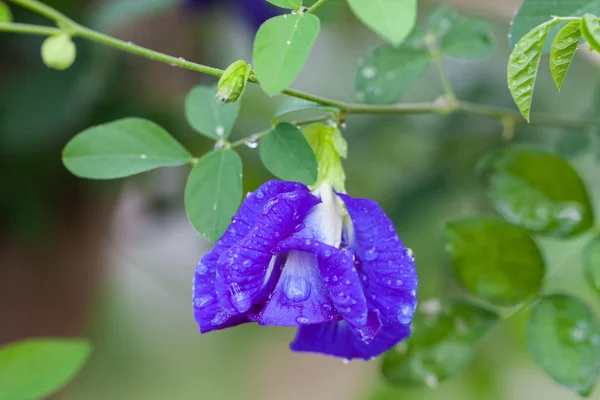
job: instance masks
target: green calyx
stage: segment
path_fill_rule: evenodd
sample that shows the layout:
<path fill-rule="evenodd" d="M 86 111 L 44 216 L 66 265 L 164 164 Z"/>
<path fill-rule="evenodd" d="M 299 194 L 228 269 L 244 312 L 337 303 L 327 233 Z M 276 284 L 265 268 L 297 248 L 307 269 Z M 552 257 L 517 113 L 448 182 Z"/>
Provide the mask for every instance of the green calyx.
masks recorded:
<path fill-rule="evenodd" d="M 251 66 L 242 60 L 240 60 L 233 63 L 225 70 L 218 83 L 218 89 L 216 97 L 217 102 L 225 104 L 226 103 L 232 103 L 238 101 L 243 94 L 251 71 Z"/>
<path fill-rule="evenodd" d="M 304 133 L 316 156 L 318 163 L 318 175 L 317 179 L 309 188 L 313 190 L 319 187 L 326 182 L 330 184 L 337 192 L 345 192 L 345 174 L 343 168 L 341 159 L 347 157 L 347 143 L 342 136 L 339 127 L 320 124 L 315 124 L 304 129 Z"/>

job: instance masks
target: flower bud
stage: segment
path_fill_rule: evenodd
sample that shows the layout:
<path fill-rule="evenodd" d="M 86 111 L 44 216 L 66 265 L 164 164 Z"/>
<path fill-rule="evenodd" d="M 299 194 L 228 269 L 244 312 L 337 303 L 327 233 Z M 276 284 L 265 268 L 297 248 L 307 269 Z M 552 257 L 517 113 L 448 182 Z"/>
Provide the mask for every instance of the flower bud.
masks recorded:
<path fill-rule="evenodd" d="M 0 23 L 3 22 L 11 22 L 13 21 L 13 17 L 10 9 L 6 3 L 2 1 L 0 1 Z"/>
<path fill-rule="evenodd" d="M 61 70 L 65 70 L 71 66 L 75 60 L 76 56 L 76 48 L 70 36 L 66 33 L 61 33 L 56 35 L 48 37 L 44 42 L 41 49 L 41 53 L 44 64 L 50 68 Z"/>
<path fill-rule="evenodd" d="M 218 83 L 218 89 L 216 97 L 217 101 L 224 104 L 236 102 L 242 95 L 245 89 L 251 70 L 250 66 L 244 60 L 240 60 L 233 63 L 225 70 Z"/>

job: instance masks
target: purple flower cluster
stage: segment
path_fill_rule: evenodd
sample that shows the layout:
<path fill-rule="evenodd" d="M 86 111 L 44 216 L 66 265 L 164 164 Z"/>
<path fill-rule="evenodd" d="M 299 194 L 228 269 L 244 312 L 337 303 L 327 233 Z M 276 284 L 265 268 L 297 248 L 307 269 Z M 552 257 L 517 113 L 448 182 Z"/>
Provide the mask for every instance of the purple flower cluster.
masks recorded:
<path fill-rule="evenodd" d="M 403 246 L 390 220 L 374 201 L 335 193 L 327 183 L 313 192 L 299 182 L 269 181 L 247 197 L 224 235 L 202 259 L 196 269 L 193 286 L 194 315 L 202 333 L 250 322 L 266 325 L 298 327 L 297 335 L 291 346 L 291 350 L 323 353 L 348 359 L 369 359 L 382 353 L 409 336 L 411 323 L 416 304 L 417 276 L 412 252 Z"/>

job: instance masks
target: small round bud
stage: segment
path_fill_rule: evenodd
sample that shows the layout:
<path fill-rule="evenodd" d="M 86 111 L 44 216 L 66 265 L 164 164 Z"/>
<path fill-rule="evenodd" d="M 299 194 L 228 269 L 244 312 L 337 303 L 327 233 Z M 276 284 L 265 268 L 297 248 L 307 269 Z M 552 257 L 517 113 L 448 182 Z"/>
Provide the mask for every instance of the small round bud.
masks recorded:
<path fill-rule="evenodd" d="M 3 22 L 11 22 L 13 21 L 13 17 L 12 13 L 10 9 L 6 3 L 2 1 L 0 1 L 0 23 Z"/>
<path fill-rule="evenodd" d="M 60 34 L 48 37 L 44 42 L 41 49 L 41 53 L 44 64 L 50 68 L 60 70 L 64 70 L 70 67 L 74 62 L 76 58 L 76 47 L 71 38 L 67 33 L 60 33 Z"/>
<path fill-rule="evenodd" d="M 251 70 L 250 66 L 245 61 L 240 60 L 233 63 L 225 70 L 218 83 L 218 89 L 216 97 L 217 102 L 225 104 L 226 103 L 232 103 L 237 101 L 242 95 L 245 89 Z"/>

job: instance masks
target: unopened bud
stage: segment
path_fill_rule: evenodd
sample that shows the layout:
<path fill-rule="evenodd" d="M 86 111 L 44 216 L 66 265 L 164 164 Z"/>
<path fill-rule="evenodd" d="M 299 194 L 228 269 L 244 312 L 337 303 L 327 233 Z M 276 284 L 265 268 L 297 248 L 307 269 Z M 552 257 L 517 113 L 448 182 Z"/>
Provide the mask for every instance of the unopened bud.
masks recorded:
<path fill-rule="evenodd" d="M 41 49 L 41 53 L 44 64 L 50 68 L 61 70 L 64 70 L 70 67 L 74 62 L 76 58 L 76 47 L 71 38 L 67 33 L 61 33 L 56 35 L 48 37 L 44 42 Z"/>
<path fill-rule="evenodd" d="M 225 70 L 218 83 L 218 89 L 216 97 L 217 102 L 225 104 L 226 103 L 232 103 L 237 101 L 242 95 L 245 89 L 251 71 L 251 67 L 244 60 L 240 60 L 233 63 Z"/>

